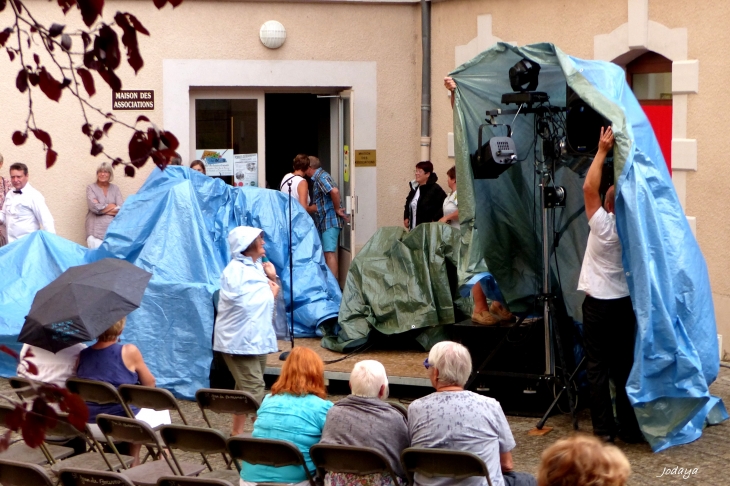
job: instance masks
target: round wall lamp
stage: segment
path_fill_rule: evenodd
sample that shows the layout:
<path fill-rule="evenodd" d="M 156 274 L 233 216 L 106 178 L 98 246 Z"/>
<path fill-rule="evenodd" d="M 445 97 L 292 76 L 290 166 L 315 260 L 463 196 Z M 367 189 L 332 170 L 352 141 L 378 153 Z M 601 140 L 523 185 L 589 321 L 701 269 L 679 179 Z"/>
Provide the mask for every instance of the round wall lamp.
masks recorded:
<path fill-rule="evenodd" d="M 260 29 L 260 40 L 267 48 L 274 49 L 281 47 L 286 39 L 286 31 L 283 25 L 279 22 L 271 19 L 263 24 Z"/>

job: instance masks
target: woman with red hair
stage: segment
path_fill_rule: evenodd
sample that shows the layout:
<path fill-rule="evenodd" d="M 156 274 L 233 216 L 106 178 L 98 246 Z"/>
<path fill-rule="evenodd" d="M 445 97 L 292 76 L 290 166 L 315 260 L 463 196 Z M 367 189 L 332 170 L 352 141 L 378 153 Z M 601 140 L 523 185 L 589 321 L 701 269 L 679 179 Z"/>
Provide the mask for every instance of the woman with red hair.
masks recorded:
<path fill-rule="evenodd" d="M 324 364 L 320 357 L 313 351 L 307 348 L 294 347 L 284 364 L 278 379 L 271 389 L 271 393 L 265 397 L 257 413 L 252 437 L 257 438 L 285 440 L 294 444 L 303 454 L 308 470 L 314 475 L 315 469 L 309 454 L 310 447 L 320 441 L 327 413 L 333 403 L 325 399 L 326 395 L 324 380 Z M 303 469 L 296 466 L 276 467 L 249 464 L 244 462 L 241 473 L 242 485 L 261 482 L 292 483 L 306 482 L 306 475 Z"/>

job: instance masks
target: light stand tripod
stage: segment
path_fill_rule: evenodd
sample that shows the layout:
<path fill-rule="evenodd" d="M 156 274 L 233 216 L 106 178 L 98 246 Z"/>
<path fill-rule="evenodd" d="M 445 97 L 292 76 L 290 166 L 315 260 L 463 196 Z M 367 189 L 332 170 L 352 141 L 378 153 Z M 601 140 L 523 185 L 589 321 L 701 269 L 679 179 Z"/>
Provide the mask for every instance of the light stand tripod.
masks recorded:
<path fill-rule="evenodd" d="M 293 288 L 293 260 L 292 237 L 292 182 L 293 176 L 287 181 L 288 187 L 289 201 L 289 259 L 290 281 L 290 317 L 289 328 L 291 348 L 290 351 L 283 352 L 279 357 L 280 361 L 285 361 L 295 346 L 294 339 L 294 314 L 293 307 L 294 309 Z"/>

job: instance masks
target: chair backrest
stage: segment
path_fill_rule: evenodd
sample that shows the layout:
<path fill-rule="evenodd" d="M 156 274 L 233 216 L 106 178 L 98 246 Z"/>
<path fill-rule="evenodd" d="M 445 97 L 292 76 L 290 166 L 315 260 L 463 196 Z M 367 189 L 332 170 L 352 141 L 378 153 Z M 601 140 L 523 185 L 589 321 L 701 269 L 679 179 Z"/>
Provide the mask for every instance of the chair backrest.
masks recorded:
<path fill-rule="evenodd" d="M 211 471 L 212 468 L 206 457 L 207 454 L 215 454 L 219 453 L 224 454 L 224 459 L 229 462 L 225 454 L 227 451 L 226 439 L 220 431 L 214 429 L 180 425 L 165 425 L 159 431 L 163 441 L 168 448 L 173 459 L 180 469 L 180 466 L 174 450 L 181 450 L 187 452 L 196 452 L 201 454 L 206 465 Z"/>
<path fill-rule="evenodd" d="M 468 452 L 443 449 L 413 448 L 404 449 L 401 455 L 401 461 L 404 469 L 408 475 L 410 484 L 413 484 L 413 473 L 418 473 L 430 478 L 437 477 L 446 477 L 460 480 L 471 477 L 480 476 L 485 477 L 490 486 L 491 482 L 487 468 L 483 460 L 475 454 Z"/>
<path fill-rule="evenodd" d="M 398 402 L 387 402 L 398 411 L 407 419 L 408 417 L 408 412 L 407 407 L 402 404 Z"/>
<path fill-rule="evenodd" d="M 119 394 L 124 402 L 128 406 L 133 405 L 142 408 L 152 409 L 157 411 L 168 410 L 175 410 L 180 417 L 183 423 L 187 425 L 188 423 L 174 396 L 167 389 L 137 385 L 121 384 L 118 389 Z"/>
<path fill-rule="evenodd" d="M 303 455 L 295 445 L 289 442 L 281 440 L 265 439 L 236 436 L 228 439 L 227 444 L 228 451 L 233 459 L 244 461 L 251 464 L 271 466 L 273 467 L 296 466 L 302 467 L 311 486 L 315 486 L 314 480 L 307 468 Z"/>
<path fill-rule="evenodd" d="M 43 468 L 37 465 L 8 460 L 0 459 L 0 483 L 4 486 L 54 486 L 53 482 L 45 472 Z"/>
<path fill-rule="evenodd" d="M 122 406 L 129 417 L 133 419 L 134 415 L 124 402 L 115 387 L 108 383 L 94 380 L 90 380 L 73 377 L 66 380 L 66 386 L 68 390 L 81 396 L 85 401 L 103 405 L 106 404 L 118 404 Z"/>
<path fill-rule="evenodd" d="M 166 476 L 160 478 L 157 483 L 157 486 L 203 486 L 207 485 L 212 486 L 231 486 L 231 483 L 227 481 L 219 479 L 212 479 L 187 477 L 173 476 Z"/>
<path fill-rule="evenodd" d="M 24 400 L 28 398 L 34 398 L 36 393 L 32 389 L 25 391 L 18 391 L 18 390 L 30 388 L 34 382 L 32 380 L 22 377 L 17 376 L 9 379 L 9 383 L 20 399 Z"/>
<path fill-rule="evenodd" d="M 259 407 L 258 401 L 249 393 L 244 391 L 206 388 L 200 389 L 196 392 L 196 400 L 204 418 L 208 426 L 213 428 L 206 414 L 206 409 L 217 413 L 236 414 L 240 415 L 245 414 L 256 413 Z"/>
<path fill-rule="evenodd" d="M 115 472 L 90 470 L 74 468 L 63 468 L 59 473 L 59 485 L 64 486 L 97 486 L 101 485 L 118 486 L 135 486 L 131 480 L 121 474 Z"/>
<path fill-rule="evenodd" d="M 325 444 L 315 444 L 310 449 L 310 457 L 317 468 L 319 477 L 324 478 L 325 472 L 349 473 L 359 475 L 365 475 L 379 473 L 390 476 L 395 486 L 399 484 L 395 473 L 385 457 L 377 450 L 372 448 Z"/>
<path fill-rule="evenodd" d="M 157 448 L 157 454 L 160 454 L 163 448 L 155 432 L 145 423 L 141 421 L 124 417 L 120 417 L 106 414 L 99 414 L 96 419 L 99 428 L 106 438 L 108 444 L 112 449 L 120 463 L 126 468 L 126 464 L 115 446 L 114 440 L 149 446 L 151 445 Z M 181 468 L 176 469 L 174 464 L 166 454 L 162 453 L 162 456 L 174 474 L 183 475 Z"/>

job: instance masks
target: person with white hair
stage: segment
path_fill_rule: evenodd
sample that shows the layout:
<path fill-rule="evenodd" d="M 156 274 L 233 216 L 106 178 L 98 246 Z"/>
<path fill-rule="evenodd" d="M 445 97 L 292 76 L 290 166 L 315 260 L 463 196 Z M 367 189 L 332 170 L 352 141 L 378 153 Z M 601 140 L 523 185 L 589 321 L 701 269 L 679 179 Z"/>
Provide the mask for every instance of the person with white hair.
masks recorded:
<path fill-rule="evenodd" d="M 384 401 L 388 396 L 388 379 L 383 365 L 374 359 L 357 362 L 351 373 L 350 380 L 351 395 L 337 402 L 328 412 L 320 443 L 373 448 L 382 453 L 400 479 L 406 477 L 400 462 L 400 453 L 410 445 L 406 418 L 396 409 Z M 396 486 L 390 476 L 378 473 L 362 476 L 346 473 L 328 473 L 324 478 L 325 486 L 341 486 L 353 484 L 361 485 Z M 399 484 L 407 484 L 404 478 Z"/>
<path fill-rule="evenodd" d="M 460 344 L 448 340 L 434 345 L 424 363 L 431 382 L 436 392 L 415 401 L 409 407 L 408 427 L 412 447 L 449 449 L 471 452 L 479 456 L 487 464 L 492 486 L 536 486 L 536 480 L 531 474 L 514 472 L 511 452 L 516 445 L 508 423 L 500 405 L 495 399 L 477 394 L 463 389 L 472 371 L 472 361 L 468 350 Z M 429 478 L 417 473 L 415 477 L 415 485 L 440 486 L 455 485 L 466 486 L 487 485 L 486 478 L 473 478 L 458 480 L 447 478 Z"/>
<path fill-rule="evenodd" d="M 221 273 L 218 312 L 214 327 L 213 350 L 221 353 L 236 383 L 236 389 L 249 392 L 261 403 L 265 392 L 264 373 L 267 355 L 278 350 L 273 321 L 275 299 L 279 292 L 276 271 L 272 263 L 261 261 L 266 254 L 262 229 L 240 225 L 229 232 L 228 239 L 232 260 Z M 234 415 L 232 435 L 243 434 L 246 415 Z"/>
<path fill-rule="evenodd" d="M 85 223 L 87 238 L 87 247 L 91 249 L 98 248 L 103 242 L 108 227 L 118 213 L 123 203 L 123 198 L 119 187 L 111 183 L 114 177 L 112 166 L 107 162 L 102 162 L 96 170 L 96 182 L 88 185 L 86 191 L 88 210 Z"/>

